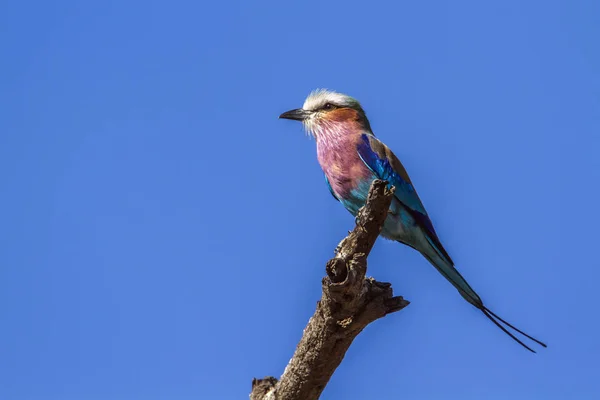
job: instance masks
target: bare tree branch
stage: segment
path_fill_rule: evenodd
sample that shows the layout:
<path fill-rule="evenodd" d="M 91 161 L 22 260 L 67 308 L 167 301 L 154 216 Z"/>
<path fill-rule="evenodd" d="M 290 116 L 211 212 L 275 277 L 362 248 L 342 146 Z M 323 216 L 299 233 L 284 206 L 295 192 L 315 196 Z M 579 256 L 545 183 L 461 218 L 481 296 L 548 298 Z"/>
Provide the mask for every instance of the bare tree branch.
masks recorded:
<path fill-rule="evenodd" d="M 366 204 L 359 212 L 356 218 L 356 227 L 337 245 L 335 257 L 327 262 L 326 268 L 327 276 L 322 279 L 322 298 L 317 304 L 317 309 L 309 321 L 294 354 L 279 381 L 275 378 L 253 379 L 250 400 L 314 400 L 318 399 L 332 375 L 341 362 L 346 352 L 355 338 L 369 323 L 405 307 L 410 303 L 399 296 L 394 297 L 390 283 L 379 282 L 365 277 L 367 269 L 367 258 L 380 232 L 392 200 L 394 191 L 386 188 L 387 182 L 376 179 L 371 186 Z"/>

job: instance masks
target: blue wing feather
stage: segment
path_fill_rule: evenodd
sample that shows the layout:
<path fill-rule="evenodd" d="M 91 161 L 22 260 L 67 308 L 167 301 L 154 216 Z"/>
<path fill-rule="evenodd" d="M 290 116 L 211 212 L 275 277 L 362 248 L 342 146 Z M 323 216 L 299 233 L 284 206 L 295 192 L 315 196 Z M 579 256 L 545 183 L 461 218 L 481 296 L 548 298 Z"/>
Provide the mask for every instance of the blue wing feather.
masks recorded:
<path fill-rule="evenodd" d="M 406 171 L 398 159 L 388 147 L 371 134 L 363 133 L 357 147 L 358 153 L 361 159 L 374 174 L 380 178 L 387 181 L 396 188 L 395 196 L 405 207 L 415 220 L 417 224 L 423 228 L 434 243 L 434 248 L 441 252 L 443 256 L 451 262 L 453 262 L 441 244 L 430 219 Z"/>
<path fill-rule="evenodd" d="M 396 197 L 406 206 L 424 215 L 428 215 L 416 192 L 414 187 L 408 178 L 404 179 L 400 176 L 400 171 L 396 171 L 390 164 L 395 161 L 399 164 L 397 160 L 391 160 L 385 155 L 386 149 L 391 154 L 385 145 L 372 135 L 368 134 L 362 134 L 361 139 L 362 139 L 357 148 L 359 155 L 362 160 L 379 178 L 387 181 L 391 184 L 396 187 Z"/>

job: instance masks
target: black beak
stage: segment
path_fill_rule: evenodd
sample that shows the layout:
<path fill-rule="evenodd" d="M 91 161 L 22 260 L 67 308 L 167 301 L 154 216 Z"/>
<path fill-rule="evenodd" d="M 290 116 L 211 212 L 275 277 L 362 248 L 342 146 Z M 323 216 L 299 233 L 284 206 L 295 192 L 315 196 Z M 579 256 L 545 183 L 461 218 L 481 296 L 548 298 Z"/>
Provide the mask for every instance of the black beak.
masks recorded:
<path fill-rule="evenodd" d="M 281 119 L 288 119 L 293 120 L 302 121 L 309 117 L 311 113 L 308 111 L 301 109 L 295 109 L 283 113 L 278 117 Z"/>

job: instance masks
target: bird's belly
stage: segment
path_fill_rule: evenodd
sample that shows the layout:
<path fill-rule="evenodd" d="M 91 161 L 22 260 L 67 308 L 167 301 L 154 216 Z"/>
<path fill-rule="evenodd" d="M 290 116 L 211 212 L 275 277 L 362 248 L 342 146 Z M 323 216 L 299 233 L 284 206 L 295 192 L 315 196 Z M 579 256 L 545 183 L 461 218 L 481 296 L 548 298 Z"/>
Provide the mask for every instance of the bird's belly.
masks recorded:
<path fill-rule="evenodd" d="M 381 236 L 388 239 L 400 241 L 414 247 L 420 241 L 419 230 L 416 225 L 416 222 L 412 216 L 401 203 L 397 198 L 394 198 L 389 210 L 381 232 Z"/>
<path fill-rule="evenodd" d="M 416 245 L 419 240 L 418 230 L 415 221 L 411 215 L 397 198 L 394 198 L 391 205 L 382 229 L 381 236 L 388 239 L 397 240 L 410 245 Z M 356 216 L 359 210 L 365 204 L 372 181 L 377 178 L 374 174 L 367 179 L 362 180 L 356 184 L 356 187 L 348 192 L 346 196 L 342 197 L 340 201 L 344 206 L 352 215 Z"/>
<path fill-rule="evenodd" d="M 371 184 L 375 178 L 374 176 L 369 179 L 364 179 L 357 183 L 355 188 L 349 191 L 346 195 L 341 198 L 341 201 L 344 206 L 352 215 L 356 216 L 360 208 L 363 207 L 366 201 Z"/>

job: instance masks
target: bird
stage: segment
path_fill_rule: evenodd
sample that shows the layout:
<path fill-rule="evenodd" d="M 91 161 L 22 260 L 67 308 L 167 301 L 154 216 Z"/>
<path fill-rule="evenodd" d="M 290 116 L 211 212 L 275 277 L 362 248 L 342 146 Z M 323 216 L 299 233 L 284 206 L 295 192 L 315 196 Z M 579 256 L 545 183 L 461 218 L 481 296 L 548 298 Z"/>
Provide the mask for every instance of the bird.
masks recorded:
<path fill-rule="evenodd" d="M 339 201 L 355 218 L 360 208 L 364 206 L 372 182 L 377 179 L 383 180 L 395 188 L 394 196 L 380 234 L 383 238 L 395 241 L 410 247 L 417 251 L 440 272 L 442 276 L 454 286 L 465 300 L 479 310 L 501 330 L 529 351 L 536 352 L 507 329 L 509 328 L 543 347 L 547 345 L 512 325 L 485 306 L 480 296 L 469 284 L 456 268 L 454 262 L 442 244 L 429 216 L 404 166 L 390 148 L 377 138 L 373 132 L 366 114 L 359 101 L 349 95 L 326 89 L 318 89 L 311 92 L 305 100 L 302 108 L 295 109 L 282 113 L 278 118 L 300 121 L 307 133 L 315 138 L 318 161 L 324 174 L 326 184 L 333 198 Z"/>

